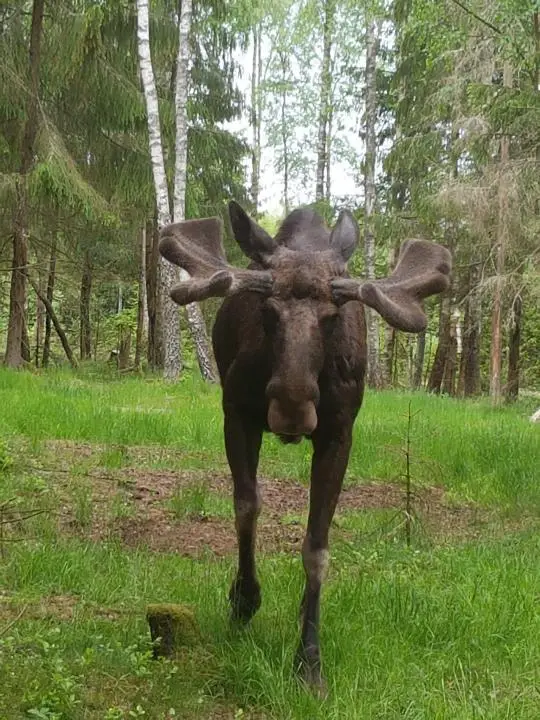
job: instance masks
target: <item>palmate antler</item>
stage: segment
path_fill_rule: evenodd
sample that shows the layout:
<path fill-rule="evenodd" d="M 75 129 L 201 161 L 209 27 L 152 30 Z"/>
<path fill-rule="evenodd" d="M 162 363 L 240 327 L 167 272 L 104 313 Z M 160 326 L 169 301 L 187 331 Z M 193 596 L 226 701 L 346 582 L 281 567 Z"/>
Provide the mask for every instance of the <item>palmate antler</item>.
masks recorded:
<path fill-rule="evenodd" d="M 402 245 L 396 268 L 388 278 L 364 282 L 350 278 L 336 277 L 331 281 L 332 299 L 337 306 L 353 300 L 360 301 L 376 310 L 391 326 L 404 331 L 416 333 L 425 330 L 427 319 L 422 306 L 422 299 L 448 289 L 452 255 L 443 246 L 423 240 L 408 240 Z M 161 231 L 160 252 L 170 262 L 183 268 L 192 277 L 172 287 L 171 297 L 178 304 L 183 305 L 213 297 L 224 297 L 240 291 L 250 291 L 269 296 L 272 292 L 273 280 L 270 270 L 247 270 L 235 268 L 227 263 L 222 243 L 223 225 L 221 219 L 215 217 L 186 221 L 167 226 Z M 272 267 L 272 255 L 280 246 L 237 205 L 231 202 L 229 208 L 231 222 L 236 240 L 246 255 L 261 267 Z M 342 214 L 329 238 L 329 249 L 333 251 L 344 266 L 356 246 L 358 236 L 356 222 L 351 214 Z"/>
<path fill-rule="evenodd" d="M 427 319 L 422 306 L 422 300 L 427 297 L 445 291 L 449 286 L 449 277 L 452 265 L 450 252 L 441 245 L 421 240 L 408 240 L 401 247 L 396 268 L 388 278 L 365 282 L 352 279 L 336 278 L 332 281 L 332 292 L 333 300 L 338 306 L 350 300 L 359 300 L 374 309 L 392 326 L 403 331 L 415 333 L 421 332 L 426 328 Z"/>
<path fill-rule="evenodd" d="M 272 287 L 272 277 L 270 272 L 238 269 L 231 266 L 227 263 L 222 243 L 223 224 L 220 218 L 206 218 L 197 220 L 191 220 L 169 225 L 163 228 L 160 234 L 159 251 L 168 261 L 186 270 L 192 277 L 175 285 L 170 292 L 171 297 L 179 306 L 213 297 L 223 297 L 239 291 L 251 291 L 270 295 Z"/>

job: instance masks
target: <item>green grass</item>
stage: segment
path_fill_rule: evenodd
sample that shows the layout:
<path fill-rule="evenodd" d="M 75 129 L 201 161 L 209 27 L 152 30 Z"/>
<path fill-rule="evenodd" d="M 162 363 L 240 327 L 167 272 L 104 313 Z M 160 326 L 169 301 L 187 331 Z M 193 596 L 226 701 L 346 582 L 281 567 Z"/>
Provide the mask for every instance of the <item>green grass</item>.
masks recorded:
<path fill-rule="evenodd" d="M 539 704 L 540 615 L 538 611 L 540 580 L 537 564 L 540 542 L 537 535 L 525 534 L 494 543 L 408 552 L 401 547 L 378 543 L 359 548 L 354 559 L 336 546 L 331 574 L 324 593 L 322 641 L 330 694 L 326 702 L 316 700 L 297 687 L 290 673 L 297 636 L 295 619 L 301 588 L 300 561 L 287 556 L 267 557 L 259 563 L 265 601 L 250 630 L 234 634 L 227 626 L 225 596 L 232 573 L 231 562 L 209 559 L 195 562 L 174 556 L 125 551 L 114 545 L 57 544 L 17 548 L 1 568 L 0 581 L 13 592 L 19 607 L 55 594 L 75 599 L 74 619 L 21 619 L 0 638 L 0 717 L 23 718 L 30 708 L 48 703 L 61 718 L 103 717 L 108 707 L 124 708 L 125 715 L 138 706 L 151 718 L 162 718 L 171 706 L 183 717 L 202 712 L 202 717 L 212 717 L 213 705 L 256 710 L 272 718 L 463 718 L 536 718 Z M 177 664 L 151 662 L 144 613 L 146 602 L 184 602 L 195 608 L 203 635 L 203 645 L 187 650 Z M 120 610 L 119 618 L 112 621 L 91 613 L 101 607 Z M 111 690 L 99 695 L 103 684 Z"/>
<path fill-rule="evenodd" d="M 176 519 L 181 520 L 191 517 L 198 518 L 209 516 L 220 517 L 225 517 L 232 520 L 234 516 L 232 502 L 231 498 L 225 498 L 209 490 L 207 486 L 201 481 L 184 487 L 177 487 L 169 502 L 169 506 L 173 513 Z"/>
<path fill-rule="evenodd" d="M 414 484 L 443 485 L 457 501 L 472 500 L 529 517 L 510 532 L 505 527 L 471 541 L 458 536 L 441 544 L 425 542 L 415 530 L 412 549 L 407 549 L 393 508 L 340 513 L 332 533 L 330 574 L 322 595 L 322 650 L 329 691 L 327 700 L 315 699 L 295 682 L 291 670 L 298 637 L 297 618 L 303 575 L 299 556 L 273 553 L 258 558 L 264 603 L 249 629 L 236 632 L 228 626 L 227 591 L 234 572 L 234 558 L 219 559 L 210 553 L 198 560 L 144 549 L 130 550 L 117 541 L 89 542 L 91 526 L 100 515 L 129 524 L 138 522 L 133 471 L 151 468 L 199 472 L 180 474 L 181 483 L 165 503 L 173 524 L 209 515 L 232 520 L 230 497 L 223 498 L 205 485 L 199 471 L 225 472 L 219 392 L 188 377 L 176 386 L 140 379 L 114 380 L 62 372 L 34 375 L 0 370 L 0 523 L 37 509 L 44 511 L 21 523 L 0 547 L 0 720 L 127 720 L 131 718 L 235 718 L 385 720 L 536 720 L 540 703 L 540 536 L 538 532 L 540 445 L 538 427 L 529 423 L 526 404 L 494 411 L 486 401 L 467 402 L 407 393 L 368 393 L 357 426 L 347 483 L 368 479 L 393 480 L 401 474 L 409 402 L 415 414 L 411 436 Z M 202 643 L 184 649 L 175 661 L 152 660 L 145 610 L 147 603 L 180 602 L 193 608 L 201 628 Z M 263 473 L 308 481 L 309 445 L 286 447 L 267 437 L 263 451 Z M 68 507 L 72 523 L 68 534 L 57 522 L 57 514 Z M 305 524 L 306 512 L 281 517 L 282 524 Z M 48 440 L 68 440 L 88 446 L 50 447 Z"/>
<path fill-rule="evenodd" d="M 406 433 L 409 402 L 414 416 L 412 429 L 413 477 L 418 484 L 442 485 L 458 497 L 480 502 L 502 504 L 511 507 L 540 508 L 540 484 L 538 480 L 540 445 L 538 426 L 528 422 L 529 405 L 521 405 L 493 410 L 486 400 L 462 401 L 417 393 L 368 393 L 355 427 L 355 439 L 346 482 L 357 482 L 367 479 L 395 480 L 404 469 L 402 450 Z M 121 467 L 125 460 L 126 446 L 156 446 L 163 456 L 156 466 L 169 467 L 175 462 L 182 468 L 212 468 L 226 470 L 222 433 L 222 417 L 219 389 L 206 386 L 190 376 L 176 385 L 166 385 L 156 380 L 127 379 L 120 381 L 87 380 L 61 371 L 39 376 L 0 369 L 0 400 L 3 410 L 0 420 L 0 433 L 6 437 L 23 435 L 36 444 L 52 438 L 108 444 L 111 448 L 104 451 L 109 467 Z M 274 437 L 266 436 L 262 455 L 261 472 L 309 480 L 310 444 L 283 447 Z M 167 448 L 181 457 L 172 460 L 167 456 Z"/>

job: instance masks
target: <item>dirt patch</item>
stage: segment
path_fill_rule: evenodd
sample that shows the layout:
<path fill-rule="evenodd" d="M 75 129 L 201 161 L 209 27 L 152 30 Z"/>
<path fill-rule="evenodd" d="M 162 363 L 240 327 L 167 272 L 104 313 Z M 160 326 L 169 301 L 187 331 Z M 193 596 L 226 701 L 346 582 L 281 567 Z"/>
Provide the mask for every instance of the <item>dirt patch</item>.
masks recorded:
<path fill-rule="evenodd" d="M 43 472 L 54 474 L 60 498 L 59 526 L 62 533 L 86 537 L 97 542 L 114 538 L 129 547 L 145 547 L 157 552 L 173 552 L 192 557 L 201 557 L 208 553 L 223 557 L 236 551 L 236 538 L 232 513 L 232 481 L 222 472 L 201 470 L 171 471 L 131 467 L 105 470 L 93 461 L 111 447 L 64 442 L 49 443 L 49 449 L 54 451 L 54 467 Z M 463 540 L 496 533 L 500 534 L 523 526 L 524 518 L 502 520 L 500 513 L 473 505 L 451 503 L 441 487 L 419 489 L 414 496 L 414 509 L 425 535 L 434 542 Z M 263 510 L 258 524 L 257 547 L 260 552 L 299 552 L 303 541 L 309 501 L 308 487 L 291 480 L 264 477 L 259 480 L 263 503 Z M 332 529 L 332 541 L 341 538 L 352 540 L 359 534 L 346 529 L 347 522 L 340 522 L 347 514 L 361 511 L 400 510 L 405 506 L 403 486 L 395 483 L 371 482 L 344 487 L 340 497 L 336 520 Z M 176 513 L 171 505 L 172 498 L 184 488 L 198 487 L 219 501 L 230 517 L 211 511 Z M 82 476 L 72 477 L 69 472 L 71 464 L 91 456 L 92 460 Z M 85 496 L 75 496 L 73 488 L 78 482 L 91 497 L 89 517 L 84 517 Z M 129 460 L 133 458 L 134 448 L 129 448 Z M 143 447 L 136 450 L 143 461 Z"/>
<path fill-rule="evenodd" d="M 97 477 L 91 480 L 95 511 L 89 534 L 96 541 L 115 538 L 130 547 L 146 547 L 157 552 L 173 552 L 192 557 L 200 557 L 210 552 L 217 556 L 224 556 L 236 551 L 236 540 L 233 519 L 194 513 L 178 519 L 167 503 L 180 488 L 202 486 L 208 492 L 226 499 L 232 505 L 231 481 L 222 475 L 195 471 L 186 472 L 142 471 L 130 468 L 120 471 L 105 479 Z M 263 501 L 263 510 L 258 524 L 257 547 L 259 552 L 299 552 L 303 541 L 309 500 L 308 488 L 292 481 L 273 478 L 261 478 L 259 482 Z M 415 508 L 426 532 L 438 537 L 450 535 L 468 537 L 478 531 L 479 510 L 465 505 L 455 506 L 446 500 L 444 490 L 440 488 L 429 488 L 421 491 L 415 499 Z M 383 483 L 370 483 L 344 488 L 338 506 L 338 521 L 332 531 L 334 536 L 350 537 L 352 533 L 340 528 L 339 517 L 354 511 L 397 509 L 404 507 L 403 488 L 397 484 Z M 113 495 L 117 495 L 119 486 L 132 511 L 129 517 L 111 517 L 108 507 Z"/>
<path fill-rule="evenodd" d="M 3 593 L 0 597 L 0 619 L 8 623 L 14 623 L 20 620 L 53 619 L 63 621 L 70 621 L 77 615 L 99 617 L 104 619 L 115 620 L 129 612 L 120 608 L 112 608 L 100 606 L 96 604 L 84 602 L 77 595 L 64 595 L 60 594 L 47 596 L 36 599 L 22 600 Z"/>
<path fill-rule="evenodd" d="M 92 535 L 97 540 L 116 536 L 125 544 L 131 547 L 147 546 L 150 550 L 173 552 L 194 557 L 210 552 L 218 556 L 223 556 L 234 552 L 237 545 L 233 518 L 222 518 L 204 514 L 190 514 L 182 518 L 176 518 L 168 503 L 176 492 L 183 488 L 202 486 L 209 493 L 226 499 L 232 511 L 232 482 L 222 475 L 198 471 L 172 473 L 161 471 L 127 469 L 122 472 L 121 485 L 134 510 L 133 516 L 106 522 L 97 521 L 93 524 Z M 308 492 L 306 488 L 290 482 L 263 478 L 260 482 L 264 505 L 264 512 L 259 523 L 257 543 L 259 550 L 273 552 L 299 549 L 303 538 L 303 528 L 293 523 L 284 524 L 281 518 L 299 514 L 307 508 Z M 100 490 L 94 487 L 94 495 L 100 495 L 104 501 L 103 484 L 99 482 Z M 110 486 L 105 492 L 110 495 Z"/>

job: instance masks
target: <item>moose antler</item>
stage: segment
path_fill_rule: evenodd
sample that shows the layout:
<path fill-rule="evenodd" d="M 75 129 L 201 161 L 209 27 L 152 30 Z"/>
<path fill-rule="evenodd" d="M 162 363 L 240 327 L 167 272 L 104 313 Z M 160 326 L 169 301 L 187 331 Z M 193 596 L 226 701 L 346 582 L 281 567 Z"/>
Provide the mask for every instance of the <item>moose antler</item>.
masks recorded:
<path fill-rule="evenodd" d="M 171 298 L 180 306 L 212 297 L 224 297 L 243 290 L 247 290 L 264 294 L 270 294 L 272 287 L 272 274 L 266 271 L 243 270 L 232 267 L 227 263 L 222 243 L 223 225 L 222 220 L 216 217 L 181 222 L 166 226 L 161 230 L 159 248 L 161 254 L 170 262 L 184 269 L 192 277 L 173 286 L 170 293 Z"/>
<path fill-rule="evenodd" d="M 408 240 L 401 247 L 397 264 L 393 272 L 388 278 L 365 282 L 352 279 L 336 278 L 332 281 L 332 293 L 334 302 L 339 305 L 351 300 L 359 300 L 376 310 L 391 326 L 404 331 L 415 333 L 423 331 L 428 323 L 422 305 L 422 300 L 431 295 L 442 292 L 448 288 L 451 268 L 451 255 L 447 249 L 438 244 L 420 240 Z"/>

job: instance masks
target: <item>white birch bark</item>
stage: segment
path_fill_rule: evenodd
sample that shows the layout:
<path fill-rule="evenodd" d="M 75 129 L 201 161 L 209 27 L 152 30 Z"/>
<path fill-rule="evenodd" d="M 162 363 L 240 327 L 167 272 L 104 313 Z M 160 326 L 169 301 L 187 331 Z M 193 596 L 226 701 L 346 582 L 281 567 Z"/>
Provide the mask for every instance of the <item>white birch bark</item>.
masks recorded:
<path fill-rule="evenodd" d="M 185 220 L 186 179 L 187 173 L 188 126 L 187 109 L 189 78 L 189 37 L 191 24 L 192 6 L 192 0 L 182 0 L 179 22 L 179 44 L 176 69 L 175 104 L 176 122 L 175 167 L 173 219 L 175 223 Z M 217 378 L 204 318 L 199 304 L 193 303 L 186 306 L 186 313 L 189 327 L 194 343 L 201 375 L 205 380 L 215 382 Z M 181 279 L 186 279 L 190 276 L 186 271 L 181 269 L 180 274 Z"/>
<path fill-rule="evenodd" d="M 373 217 L 376 198 L 375 173 L 376 161 L 376 121 L 377 109 L 376 86 L 376 65 L 378 40 L 377 35 L 377 25 L 375 21 L 368 21 L 366 44 L 366 70 L 365 74 L 366 82 L 365 119 L 364 123 L 366 144 L 364 185 L 365 189 L 365 253 L 366 275 L 369 280 L 375 279 L 375 241 L 373 223 Z M 366 307 L 367 323 L 368 357 L 368 367 L 367 380 L 369 386 L 376 387 L 380 386 L 379 352 L 379 324 L 377 314 L 371 309 Z"/>
<path fill-rule="evenodd" d="M 324 7 L 323 52 L 321 75 L 318 129 L 317 154 L 315 202 L 323 200 L 325 196 L 324 190 L 325 168 L 329 160 L 327 156 L 327 138 L 330 112 L 331 96 L 331 75 L 330 70 L 335 7 L 334 0 L 325 0 Z"/>
<path fill-rule="evenodd" d="M 260 62 L 261 58 L 260 39 L 260 25 L 258 22 L 253 29 L 253 45 L 252 62 L 251 85 L 251 112 L 252 140 L 252 151 L 251 194 L 255 211 L 255 216 L 258 212 L 259 200 L 259 187 L 260 165 L 261 150 L 260 143 L 260 127 L 261 123 L 260 108 L 260 85 L 261 71 Z"/>
<path fill-rule="evenodd" d="M 137 31 L 139 60 L 141 76 L 147 112 L 149 140 L 149 144 L 155 188 L 159 228 L 171 223 L 171 216 L 161 137 L 159 109 L 158 99 L 150 49 L 149 22 L 149 0 L 137 0 Z M 182 368 L 181 358 L 179 310 L 169 296 L 170 287 L 179 280 L 177 269 L 161 257 L 160 283 L 164 361 L 164 376 L 168 381 L 177 379 Z"/>
<path fill-rule="evenodd" d="M 187 108 L 189 77 L 189 36 L 191 24 L 192 0 L 181 0 L 181 14 L 179 20 L 179 43 L 176 68 L 175 103 L 176 125 L 175 165 L 174 188 L 174 205 L 173 210 L 174 222 L 182 222 L 185 218 L 186 175 L 187 161 L 188 127 Z"/>

